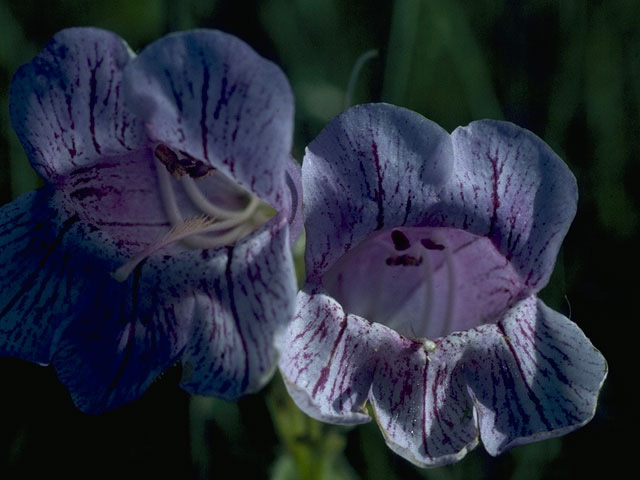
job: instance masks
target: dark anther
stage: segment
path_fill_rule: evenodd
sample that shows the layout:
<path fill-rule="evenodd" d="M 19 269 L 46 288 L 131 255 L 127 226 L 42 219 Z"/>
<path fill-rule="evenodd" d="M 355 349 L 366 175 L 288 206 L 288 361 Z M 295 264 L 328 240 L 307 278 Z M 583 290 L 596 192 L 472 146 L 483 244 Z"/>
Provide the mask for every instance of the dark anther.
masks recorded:
<path fill-rule="evenodd" d="M 402 255 L 395 257 L 388 257 L 386 260 L 386 264 L 390 266 L 417 266 L 421 265 L 423 260 L 422 257 L 415 257 L 408 255 Z"/>
<path fill-rule="evenodd" d="M 178 160 L 181 166 L 186 170 L 192 169 L 196 164 L 196 160 L 192 158 L 181 158 Z"/>
<path fill-rule="evenodd" d="M 174 178 L 179 178 L 188 172 L 181 164 L 175 152 L 168 146 L 160 143 L 155 149 L 154 152 L 155 157 L 165 166 L 167 170 Z"/>
<path fill-rule="evenodd" d="M 426 239 L 421 239 L 421 243 L 426 249 L 431 250 L 442 250 L 446 247 L 445 246 L 441 244 L 439 244 L 429 239 L 425 238 Z"/>
<path fill-rule="evenodd" d="M 391 233 L 391 237 L 396 250 L 401 251 L 406 250 L 410 248 L 411 244 L 408 238 L 402 231 L 398 230 L 393 230 Z"/>
<path fill-rule="evenodd" d="M 193 157 L 188 153 L 184 151 L 180 150 L 177 151 L 182 155 L 180 156 L 182 156 L 195 161 L 195 158 Z"/>
<path fill-rule="evenodd" d="M 192 178 L 196 179 L 200 178 L 205 177 L 215 172 L 214 168 L 204 164 L 203 162 L 195 160 L 196 164 L 187 171 Z"/>
<path fill-rule="evenodd" d="M 178 162 L 178 158 L 171 148 L 163 144 L 159 144 L 154 151 L 155 157 L 166 166 L 171 165 Z"/>
<path fill-rule="evenodd" d="M 177 154 L 169 147 L 163 144 L 159 144 L 154 151 L 155 157 L 165 166 L 167 170 L 174 178 L 178 179 L 184 175 L 188 175 L 193 178 L 196 179 L 211 175 L 215 170 L 214 168 L 206 165 L 203 162 L 180 150 L 181 157 L 179 159 Z"/>

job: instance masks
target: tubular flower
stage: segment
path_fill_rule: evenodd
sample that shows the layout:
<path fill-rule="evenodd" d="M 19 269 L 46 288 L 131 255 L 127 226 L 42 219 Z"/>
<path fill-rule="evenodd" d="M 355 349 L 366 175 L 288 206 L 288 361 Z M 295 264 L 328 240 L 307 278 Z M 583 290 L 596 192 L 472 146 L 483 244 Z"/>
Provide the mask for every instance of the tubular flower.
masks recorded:
<path fill-rule="evenodd" d="M 322 421 L 350 424 L 367 422 L 372 411 L 391 449 L 419 466 L 434 466 L 458 461 L 481 440 L 490 454 L 496 455 L 515 445 L 561 435 L 582 426 L 592 418 L 607 369 L 605 360 L 574 323 L 535 297 L 549 279 L 561 242 L 577 209 L 576 181 L 564 163 L 537 136 L 510 123 L 484 120 L 457 129 L 451 134 L 417 114 L 385 103 L 353 107 L 333 120 L 307 148 L 302 169 L 305 226 L 307 231 L 306 284 L 298 295 L 296 316 L 278 345 L 282 353 L 279 365 L 292 398 L 306 413 Z"/>
<path fill-rule="evenodd" d="M 219 32 L 202 30 L 169 35 L 148 46 L 137 57 L 116 34 L 92 28 L 76 28 L 59 32 L 39 55 L 17 72 L 10 87 L 10 118 L 32 164 L 46 185 L 0 208 L 0 354 L 52 365 L 82 411 L 99 413 L 135 399 L 168 367 L 180 361 L 183 367 L 181 386 L 189 392 L 233 398 L 262 387 L 275 367 L 274 335 L 286 325 L 293 313 L 296 289 L 289 241 L 300 232 L 298 197 L 299 173 L 289 154 L 292 140 L 293 98 L 284 73 L 235 37 Z"/>

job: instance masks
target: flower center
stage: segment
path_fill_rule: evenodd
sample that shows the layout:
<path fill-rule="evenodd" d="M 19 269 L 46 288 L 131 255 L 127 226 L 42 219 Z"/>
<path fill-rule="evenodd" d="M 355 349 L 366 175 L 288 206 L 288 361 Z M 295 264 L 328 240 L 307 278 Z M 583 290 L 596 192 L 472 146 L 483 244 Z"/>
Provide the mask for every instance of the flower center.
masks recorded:
<path fill-rule="evenodd" d="M 166 234 L 133 257 L 114 272 L 113 277 L 119 281 L 123 281 L 128 277 L 138 264 L 164 247 L 177 242 L 190 249 L 209 249 L 233 244 L 267 221 L 274 213 L 273 209 L 257 197 L 229 181 L 211 167 L 181 151 L 176 152 L 164 144 L 158 144 L 154 150 L 160 197 L 166 214 L 171 224 L 171 228 Z M 212 202 L 203 192 L 198 184 L 202 179 L 217 176 L 215 185 L 225 191 Z"/>
<path fill-rule="evenodd" d="M 330 295 L 342 304 L 345 311 L 384 325 L 407 337 L 423 343 L 428 351 L 436 345 L 430 340 L 496 320 L 498 314 L 508 308 L 527 293 L 524 283 L 507 260 L 497 250 L 488 238 L 474 235 L 462 230 L 449 228 L 415 227 L 375 233 L 340 258 L 324 276 L 322 282 Z"/>

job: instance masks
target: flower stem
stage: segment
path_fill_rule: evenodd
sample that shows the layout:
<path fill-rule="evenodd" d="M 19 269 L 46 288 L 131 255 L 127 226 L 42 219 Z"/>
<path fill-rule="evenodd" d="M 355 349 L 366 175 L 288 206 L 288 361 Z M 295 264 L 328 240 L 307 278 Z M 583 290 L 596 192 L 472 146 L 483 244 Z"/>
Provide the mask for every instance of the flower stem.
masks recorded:
<path fill-rule="evenodd" d="M 301 480 L 326 480 L 338 478 L 351 478 L 350 469 L 343 452 L 346 445 L 345 428 L 324 424 L 309 417 L 300 410 L 291 399 L 280 376 L 276 375 L 267 393 L 266 401 L 277 433 L 286 450 L 285 455 L 291 455 L 297 471 L 295 477 Z"/>

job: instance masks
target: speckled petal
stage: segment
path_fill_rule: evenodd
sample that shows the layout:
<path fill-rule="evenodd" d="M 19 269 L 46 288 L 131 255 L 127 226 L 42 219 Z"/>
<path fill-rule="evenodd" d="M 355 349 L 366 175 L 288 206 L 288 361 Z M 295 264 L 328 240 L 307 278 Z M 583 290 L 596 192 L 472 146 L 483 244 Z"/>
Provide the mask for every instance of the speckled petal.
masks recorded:
<path fill-rule="evenodd" d="M 449 135 L 439 126 L 414 112 L 387 104 L 372 104 L 353 107 L 332 120 L 312 143 L 308 146 L 302 168 L 307 241 L 306 267 L 308 276 L 318 278 L 346 251 L 375 230 L 424 224 L 428 217 L 429 208 L 437 202 L 436 193 L 449 176 L 453 165 L 453 150 Z"/>
<path fill-rule="evenodd" d="M 177 361 L 186 343 L 194 308 L 194 298 L 175 283 L 180 277 L 184 278 L 185 272 L 167 271 L 160 262 L 150 261 L 139 265 L 128 280 L 123 283 L 116 282 L 105 272 L 86 279 L 80 294 L 88 296 L 92 301 L 90 307 L 75 313 L 73 321 L 61 334 L 52 360 L 60 379 L 68 389 L 76 406 L 85 413 L 100 413 L 113 409 L 140 397 L 157 377 Z M 84 262 L 92 262 L 89 257 Z"/>
<path fill-rule="evenodd" d="M 599 392 L 607 373 L 607 362 L 575 324 L 562 315 L 550 309 L 533 296 L 517 304 L 498 324 L 485 325 L 472 332 L 464 360 L 467 382 L 477 405 L 482 442 L 489 453 L 497 455 L 514 446 L 565 434 L 582 426 L 593 417 Z"/>
<path fill-rule="evenodd" d="M 156 170 L 157 165 L 150 150 L 146 149 L 127 155 L 103 158 L 91 167 L 78 169 L 72 172 L 57 185 L 54 196 L 54 201 L 59 210 L 78 215 L 80 219 L 94 226 L 110 236 L 119 244 L 124 261 L 164 235 L 171 226 L 164 209 L 158 189 Z M 188 200 L 176 195 L 179 205 L 188 205 Z"/>
<path fill-rule="evenodd" d="M 25 195 L 0 210 L 0 240 L 2 256 L 0 282 L 0 354 L 14 356 L 43 364 L 53 363 L 62 381 L 68 388 L 76 405 L 83 411 L 97 413 L 110 409 L 137 398 L 159 374 L 176 361 L 177 354 L 183 347 L 193 309 L 193 300 L 179 282 L 184 277 L 175 269 L 168 271 L 162 257 L 155 257 L 140 265 L 126 282 L 119 283 L 110 275 L 122 262 L 121 252 L 112 237 L 75 215 L 67 216 L 59 210 L 49 187 L 45 189 Z"/>
<path fill-rule="evenodd" d="M 380 356 L 371 391 L 371 402 L 380 427 L 390 448 L 397 453 L 419 466 L 438 466 L 458 461 L 478 444 L 478 433 L 472 400 L 467 391 L 461 369 L 458 363 L 464 351 L 465 341 L 464 336 L 452 335 L 438 342 L 435 350 L 427 354 L 422 345 L 412 342 L 408 348 L 389 351 Z"/>
<path fill-rule="evenodd" d="M 183 371 L 181 386 L 191 393 L 219 396 L 233 400 L 244 394 L 257 391 L 269 380 L 275 368 L 276 358 L 274 337 L 282 332 L 293 316 L 296 290 L 295 276 L 289 241 L 288 218 L 281 213 L 255 232 L 232 247 L 202 252 L 190 267 L 195 298 L 194 329 L 182 357 Z"/>
<path fill-rule="evenodd" d="M 536 292 L 546 284 L 551 273 L 561 243 L 575 214 L 577 202 L 577 188 L 575 178 L 561 159 L 540 139 L 530 132 L 510 123 L 488 120 L 483 120 L 455 130 L 452 135 L 455 154 L 454 176 L 441 194 L 443 202 L 439 208 L 440 219 L 437 214 L 432 221 L 432 225 L 457 227 L 478 235 L 489 237 L 496 247 L 515 268 L 531 292 Z"/>
<path fill-rule="evenodd" d="M 300 408 L 314 418 L 333 423 L 350 424 L 368 422 L 370 418 L 364 409 L 373 377 L 374 368 L 380 345 L 390 335 L 399 341 L 399 337 L 381 325 L 373 324 L 353 315 L 347 315 L 337 302 L 323 292 L 321 288 L 309 286 L 298 294 L 296 316 L 284 335 L 277 341 L 281 355 L 279 366 L 290 394 Z"/>
<path fill-rule="evenodd" d="M 69 254 L 62 249 L 77 227 L 77 218 L 71 217 L 58 222 L 50 207 L 48 188 L 23 195 L 11 203 L 0 208 L 0 356 L 12 356 L 47 365 L 51 359 L 51 348 L 59 327 L 67 322 L 78 299 L 75 285 L 82 273 L 77 270 L 77 266 Z"/>
<path fill-rule="evenodd" d="M 124 106 L 121 84 L 121 71 L 134 55 L 124 41 L 115 34 L 94 28 L 71 28 L 57 33 L 43 51 L 30 62 L 21 67 L 13 78 L 10 93 L 10 111 L 12 124 L 26 151 L 33 166 L 39 174 L 49 181 L 56 181 L 74 169 L 90 165 L 105 155 L 120 155 L 137 149 L 147 140 L 140 124 Z"/>
<path fill-rule="evenodd" d="M 136 113 L 145 120 L 145 125 L 152 138 L 206 162 L 275 207 L 283 206 L 283 195 L 288 193 L 285 181 L 285 167 L 292 145 L 293 117 L 293 96 L 285 76 L 277 66 L 261 57 L 247 45 L 236 37 L 217 31 L 198 30 L 166 36 L 148 46 L 130 65 L 125 73 L 125 84 L 128 101 Z"/>

